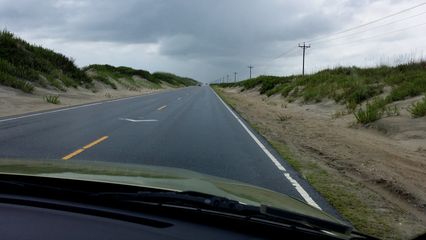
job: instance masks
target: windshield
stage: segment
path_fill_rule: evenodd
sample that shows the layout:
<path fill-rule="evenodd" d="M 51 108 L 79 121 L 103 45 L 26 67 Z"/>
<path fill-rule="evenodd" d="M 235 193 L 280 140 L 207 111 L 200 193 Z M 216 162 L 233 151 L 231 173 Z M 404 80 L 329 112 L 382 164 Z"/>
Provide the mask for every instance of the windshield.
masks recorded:
<path fill-rule="evenodd" d="M 423 56 L 426 25 L 426 3 L 421 1 L 311 1 L 305 4 L 298 1 L 242 1 L 177 1 L 30 1 L 20 2 L 5 0 L 0 2 L 0 132 L 0 169 L 2 173 L 109 182 L 180 191 L 191 191 L 228 197 L 248 205 L 259 206 L 266 205 L 351 226 L 365 234 L 388 239 L 409 239 L 426 232 L 426 63 Z"/>

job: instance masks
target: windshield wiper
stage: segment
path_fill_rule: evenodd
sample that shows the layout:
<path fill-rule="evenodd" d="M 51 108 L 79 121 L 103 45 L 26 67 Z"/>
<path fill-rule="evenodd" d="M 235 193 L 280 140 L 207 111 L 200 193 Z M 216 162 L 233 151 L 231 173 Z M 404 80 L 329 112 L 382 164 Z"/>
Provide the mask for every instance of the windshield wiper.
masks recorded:
<path fill-rule="evenodd" d="M 153 204 L 161 206 L 169 206 L 188 207 L 199 210 L 206 210 L 213 211 L 217 213 L 221 212 L 227 214 L 242 215 L 244 219 L 254 221 L 266 221 L 283 224 L 287 224 L 293 227 L 298 227 L 318 231 L 329 231 L 336 232 L 347 235 L 354 229 L 350 226 L 321 219 L 293 212 L 271 207 L 265 205 L 257 206 L 247 205 L 243 203 L 223 197 L 191 191 L 178 192 L 170 191 L 141 191 L 132 193 L 126 192 L 102 192 L 91 194 L 90 197 L 99 197 L 108 200 L 132 202 Z"/>
<path fill-rule="evenodd" d="M 161 204 L 179 204 L 186 205 L 189 207 L 207 207 L 220 208 L 230 210 L 239 210 L 237 211 L 245 210 L 246 205 L 242 205 L 240 202 L 226 198 L 197 192 L 189 191 L 182 192 L 172 191 L 141 191 L 132 193 L 126 192 L 102 192 L 91 194 L 89 196 L 95 197 L 99 197 L 118 200 L 146 202 Z"/>

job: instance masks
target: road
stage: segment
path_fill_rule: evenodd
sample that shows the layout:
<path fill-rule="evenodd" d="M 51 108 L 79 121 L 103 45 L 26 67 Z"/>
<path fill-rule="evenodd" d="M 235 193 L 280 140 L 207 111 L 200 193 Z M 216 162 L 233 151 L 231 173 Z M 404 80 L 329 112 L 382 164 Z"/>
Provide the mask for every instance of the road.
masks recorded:
<path fill-rule="evenodd" d="M 209 86 L 186 88 L 154 94 L 104 102 L 8 118 L 0 118 L 0 158 L 53 159 L 60 161 L 84 160 L 142 164 L 182 168 L 216 176 L 235 180 L 263 187 L 286 194 L 320 208 L 333 215 L 338 216 L 337 212 L 284 160 L 280 157 L 264 139 L 252 129 L 221 100 Z"/>

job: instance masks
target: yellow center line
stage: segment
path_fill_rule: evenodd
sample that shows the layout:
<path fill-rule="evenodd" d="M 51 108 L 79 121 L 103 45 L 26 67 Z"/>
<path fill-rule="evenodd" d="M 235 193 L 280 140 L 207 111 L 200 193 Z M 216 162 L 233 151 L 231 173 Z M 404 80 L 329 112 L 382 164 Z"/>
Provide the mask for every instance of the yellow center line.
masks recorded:
<path fill-rule="evenodd" d="M 109 138 L 107 137 L 109 136 L 104 136 L 100 138 L 84 146 L 84 147 L 77 150 L 67 155 L 62 158 L 64 160 L 68 160 L 81 153 L 85 150 L 90 148 L 97 144 L 98 144 L 103 141 Z"/>
<path fill-rule="evenodd" d="M 94 145 L 98 144 L 103 141 L 109 138 L 107 137 L 109 136 L 104 136 L 100 138 L 99 139 L 92 142 L 93 143 L 87 144 L 87 145 L 83 147 L 83 149 L 87 149 L 94 146 Z"/>
<path fill-rule="evenodd" d="M 85 150 L 83 149 L 79 149 L 69 154 L 62 158 L 63 160 L 67 160 L 79 154 Z"/>
<path fill-rule="evenodd" d="M 163 106 L 158 108 L 157 110 L 162 110 L 168 106 L 166 105 Z"/>

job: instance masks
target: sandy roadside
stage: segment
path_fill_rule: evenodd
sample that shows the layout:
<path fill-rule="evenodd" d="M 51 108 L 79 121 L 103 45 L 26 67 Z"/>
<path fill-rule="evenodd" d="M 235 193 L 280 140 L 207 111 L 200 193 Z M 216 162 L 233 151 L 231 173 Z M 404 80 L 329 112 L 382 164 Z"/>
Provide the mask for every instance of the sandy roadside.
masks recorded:
<path fill-rule="evenodd" d="M 412 237 L 426 230 L 426 154 L 426 118 L 411 119 L 403 107 L 400 116 L 385 118 L 367 128 L 355 125 L 352 114 L 336 114 L 344 111 L 344 106 L 337 105 L 331 101 L 317 104 L 303 105 L 299 103 L 289 103 L 280 96 L 267 97 L 259 94 L 256 89 L 243 92 L 238 88 L 222 89 L 222 94 L 232 102 L 237 111 L 260 131 L 268 140 L 283 143 L 288 146 L 296 157 L 317 164 L 327 171 L 338 181 L 343 180 L 362 186 L 357 196 L 376 212 L 390 223 L 391 227 L 397 228 L 401 237 Z M 404 106 L 417 99 L 412 99 L 399 104 Z M 390 234 L 385 238 L 394 238 Z"/>
<path fill-rule="evenodd" d="M 162 89 L 141 89 L 134 91 L 128 90 L 120 86 L 116 91 L 100 83 L 96 83 L 96 92 L 83 88 L 70 88 L 65 92 L 40 88 L 36 87 L 34 93 L 30 94 L 25 93 L 19 90 L 4 86 L 0 86 L 0 117 L 10 116 L 32 112 L 53 109 L 100 101 L 147 94 L 155 92 L 165 91 L 172 88 L 167 86 Z M 54 104 L 48 103 L 42 98 L 48 95 L 59 95 L 60 104 Z"/>

